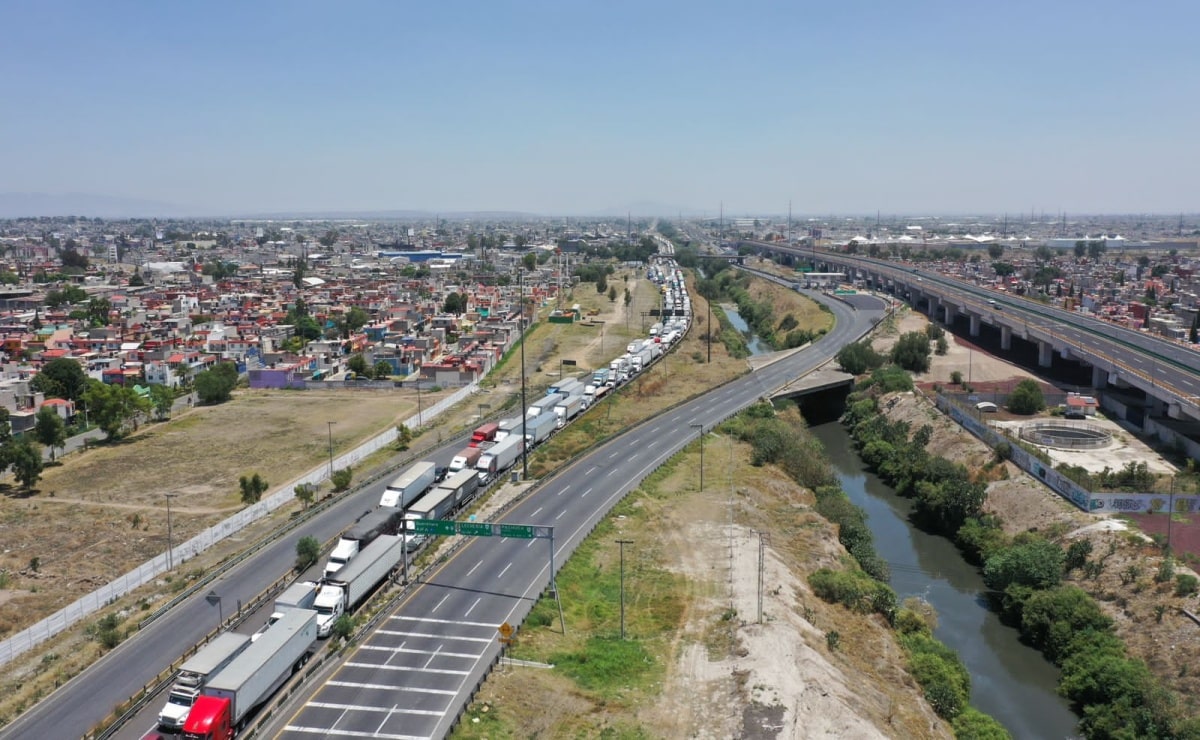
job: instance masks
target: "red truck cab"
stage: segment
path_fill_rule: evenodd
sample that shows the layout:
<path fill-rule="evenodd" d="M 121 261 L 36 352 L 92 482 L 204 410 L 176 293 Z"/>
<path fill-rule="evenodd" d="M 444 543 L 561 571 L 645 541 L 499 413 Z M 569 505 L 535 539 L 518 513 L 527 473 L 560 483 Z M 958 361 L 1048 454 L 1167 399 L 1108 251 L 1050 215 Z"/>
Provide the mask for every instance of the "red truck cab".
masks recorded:
<path fill-rule="evenodd" d="M 231 704 L 228 699 L 201 695 L 196 700 L 186 719 L 183 729 L 183 740 L 231 740 L 234 736 L 234 729 L 231 714 Z"/>
<path fill-rule="evenodd" d="M 470 445 L 472 447 L 478 447 L 485 443 L 494 441 L 500 425 L 496 422 L 489 422 L 478 427 L 472 434 Z"/>

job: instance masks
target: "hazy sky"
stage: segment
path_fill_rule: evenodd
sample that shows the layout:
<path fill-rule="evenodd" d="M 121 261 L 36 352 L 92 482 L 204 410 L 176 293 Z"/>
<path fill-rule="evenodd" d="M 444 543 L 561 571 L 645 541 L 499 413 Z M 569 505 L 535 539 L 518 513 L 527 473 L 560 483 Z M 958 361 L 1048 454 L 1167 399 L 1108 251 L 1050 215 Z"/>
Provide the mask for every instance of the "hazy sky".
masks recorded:
<path fill-rule="evenodd" d="M 0 192 L 89 193 L 164 201 L 222 214 L 288 210 L 502 210 L 578 214 L 650 204 L 707 213 L 785 212 L 790 199 L 796 214 L 1008 212 L 1196 212 L 1200 158 L 1200 3 L 1193 1 L 905 2 L 657 2 L 650 0 L 287 2 L 61 2 L 4 2 L 0 72 Z"/>

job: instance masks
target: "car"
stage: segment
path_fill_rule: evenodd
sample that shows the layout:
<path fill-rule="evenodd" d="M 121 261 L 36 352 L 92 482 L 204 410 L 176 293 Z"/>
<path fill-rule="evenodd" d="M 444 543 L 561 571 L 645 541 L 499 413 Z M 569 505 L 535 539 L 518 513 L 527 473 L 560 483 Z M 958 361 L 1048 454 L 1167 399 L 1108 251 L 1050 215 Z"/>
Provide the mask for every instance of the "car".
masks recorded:
<path fill-rule="evenodd" d="M 435 471 L 435 481 L 440 482 L 444 481 L 448 473 L 448 466 L 436 466 Z"/>

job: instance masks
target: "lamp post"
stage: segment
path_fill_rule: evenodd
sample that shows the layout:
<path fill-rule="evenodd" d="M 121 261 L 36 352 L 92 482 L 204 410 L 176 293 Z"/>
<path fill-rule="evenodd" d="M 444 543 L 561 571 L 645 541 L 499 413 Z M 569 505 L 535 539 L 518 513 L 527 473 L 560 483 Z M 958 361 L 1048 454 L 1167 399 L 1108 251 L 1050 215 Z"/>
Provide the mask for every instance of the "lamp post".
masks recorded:
<path fill-rule="evenodd" d="M 332 439 L 332 426 L 337 422 L 331 421 L 327 421 L 328 440 L 329 462 L 329 468 L 331 481 L 333 476 L 334 468 L 333 448 Z"/>
<path fill-rule="evenodd" d="M 168 570 L 173 570 L 173 534 L 172 529 L 171 500 L 177 494 L 169 493 L 164 493 L 167 504 L 168 543 Z"/>
<path fill-rule="evenodd" d="M 1177 476 L 1173 475 L 1171 479 L 1171 485 L 1169 494 L 1168 515 L 1168 522 L 1166 548 L 1166 554 L 1171 555 L 1171 538 L 1173 515 L 1173 498 L 1175 490 L 1175 485 Z"/>
<path fill-rule="evenodd" d="M 703 424 L 691 424 L 690 427 L 698 430 L 698 435 L 700 443 L 700 491 L 704 491 L 704 437 Z"/>
<path fill-rule="evenodd" d="M 623 641 L 625 638 L 625 607 L 624 584 L 624 546 L 627 544 L 632 544 L 632 540 L 617 540 L 620 552 L 620 636 Z"/>

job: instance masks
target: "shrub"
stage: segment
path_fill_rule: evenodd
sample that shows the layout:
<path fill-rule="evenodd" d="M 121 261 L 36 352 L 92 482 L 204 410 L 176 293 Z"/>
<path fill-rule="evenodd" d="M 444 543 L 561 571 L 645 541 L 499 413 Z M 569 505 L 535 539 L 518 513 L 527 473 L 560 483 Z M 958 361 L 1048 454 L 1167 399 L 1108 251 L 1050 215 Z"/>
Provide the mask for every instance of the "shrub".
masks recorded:
<path fill-rule="evenodd" d="M 973 708 L 968 706 L 952 721 L 952 729 L 957 740 L 1010 740 L 1011 736 L 1008 732 L 996 719 Z"/>
<path fill-rule="evenodd" d="M 1064 553 L 1057 545 L 1039 537 L 1034 537 L 1004 549 L 987 559 L 984 569 L 984 581 L 993 591 L 1005 591 L 1009 585 L 1016 584 L 1041 589 L 1052 588 L 1060 583 L 1063 573 Z"/>
<path fill-rule="evenodd" d="M 1175 588 L 1175 592 L 1176 596 L 1185 597 L 1195 594 L 1200 587 L 1200 583 L 1194 575 L 1181 573 L 1175 576 L 1176 583 Z"/>
<path fill-rule="evenodd" d="M 1018 383 L 1008 397 L 1008 408 L 1013 413 L 1027 415 L 1038 413 L 1045 408 L 1045 402 L 1040 385 L 1032 379 L 1024 379 Z"/>
<path fill-rule="evenodd" d="M 347 490 L 350 486 L 352 479 L 353 473 L 350 467 L 335 470 L 331 476 L 331 480 L 334 490 L 339 492 Z"/>
<path fill-rule="evenodd" d="M 901 637 L 901 643 L 909 653 L 910 672 L 922 687 L 926 698 L 937 713 L 945 719 L 952 720 L 968 705 L 970 690 L 970 676 L 955 652 L 932 637 L 920 634 L 910 634 Z"/>

